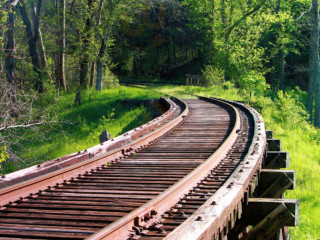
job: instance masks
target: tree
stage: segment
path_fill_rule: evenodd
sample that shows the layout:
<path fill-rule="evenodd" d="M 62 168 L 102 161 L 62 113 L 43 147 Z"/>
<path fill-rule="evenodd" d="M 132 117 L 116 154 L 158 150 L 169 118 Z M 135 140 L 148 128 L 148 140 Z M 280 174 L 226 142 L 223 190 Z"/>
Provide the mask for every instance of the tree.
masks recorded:
<path fill-rule="evenodd" d="M 12 111 L 13 109 L 12 114 L 16 114 L 15 108 L 14 106 L 16 102 L 16 89 L 14 75 L 14 70 L 15 62 L 14 55 L 16 50 L 15 41 L 14 31 L 15 21 L 15 17 L 14 8 L 10 6 L 7 22 L 7 42 L 5 51 L 4 51 L 6 55 L 5 58 L 5 69 L 8 86 L 8 88 L 11 90 L 7 93 L 11 96 L 9 96 L 10 101 L 13 106 Z"/>
<path fill-rule="evenodd" d="M 310 57 L 309 76 L 308 99 L 308 112 L 310 115 L 310 120 L 312 123 L 313 110 L 314 112 L 314 124 L 316 127 L 320 127 L 320 81 L 319 52 L 318 54 L 319 46 L 319 0 L 312 0 L 312 6 L 311 10 L 312 14 L 312 21 L 311 25 L 312 27 L 311 31 L 310 46 Z M 315 100 L 315 108 L 313 108 L 314 102 Z"/>
<path fill-rule="evenodd" d="M 87 18 L 85 22 L 85 26 L 83 34 L 83 53 L 82 58 L 80 64 L 80 84 L 85 90 L 88 86 L 88 80 L 89 60 L 89 48 L 91 35 L 92 23 L 91 25 L 93 15 L 92 11 L 95 0 L 88 0 L 87 3 L 86 10 L 87 8 Z"/>
<path fill-rule="evenodd" d="M 58 43 L 59 48 L 59 51 L 57 55 L 56 70 L 56 78 L 57 84 L 59 89 L 67 90 L 65 72 L 65 58 L 66 38 L 66 0 L 59 0 L 58 5 L 58 9 L 57 7 L 59 17 L 60 35 Z"/>
<path fill-rule="evenodd" d="M 24 25 L 25 25 L 26 32 L 28 45 L 29 47 L 29 51 L 34 70 L 37 74 L 37 79 L 35 85 L 36 88 L 38 92 L 43 92 L 44 90 L 43 85 L 44 77 L 40 63 L 38 50 L 37 49 L 37 43 L 39 39 L 39 32 L 40 16 L 40 12 L 42 4 L 42 0 L 38 0 L 37 6 L 36 9 L 36 13 L 34 17 L 35 20 L 33 29 L 27 13 L 26 7 L 24 1 L 25 0 L 20 0 L 20 2 L 18 5 Z"/>

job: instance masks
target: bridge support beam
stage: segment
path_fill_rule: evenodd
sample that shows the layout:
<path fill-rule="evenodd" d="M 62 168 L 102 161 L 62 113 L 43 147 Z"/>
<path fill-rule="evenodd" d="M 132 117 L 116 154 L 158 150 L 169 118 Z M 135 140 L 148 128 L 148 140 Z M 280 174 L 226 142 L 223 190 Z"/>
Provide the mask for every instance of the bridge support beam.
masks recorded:
<path fill-rule="evenodd" d="M 247 205 L 244 209 L 240 222 L 247 225 L 253 225 L 255 229 L 255 227 L 261 223 L 266 222 L 266 227 L 268 227 L 274 219 L 277 223 L 279 218 L 284 224 L 278 224 L 277 232 L 280 227 L 287 226 L 296 226 L 298 222 L 299 212 L 299 200 L 295 199 L 286 199 L 264 198 L 250 198 Z M 277 212 L 277 215 L 273 214 Z M 286 212 L 291 213 L 287 214 Z"/>
<path fill-rule="evenodd" d="M 267 139 L 268 149 L 270 151 L 280 151 L 282 150 L 281 141 L 280 139 Z"/>
<path fill-rule="evenodd" d="M 299 219 L 299 201 L 283 199 L 283 193 L 287 190 L 293 190 L 295 187 L 295 172 L 291 170 L 278 170 L 281 168 L 285 168 L 289 166 L 289 153 L 282 151 L 281 143 L 279 139 L 273 139 L 273 131 L 266 131 L 268 147 L 266 155 L 262 165 L 263 169 L 259 173 L 259 180 L 257 185 L 256 183 L 256 179 L 252 179 L 251 189 L 254 189 L 254 192 L 248 191 L 249 196 L 243 205 L 243 211 L 241 217 L 236 223 L 235 227 L 230 230 L 228 234 L 228 240 L 237 240 L 266 239 L 289 240 L 288 226 L 296 226 Z M 252 226 L 251 230 L 248 226 Z M 252 198 L 253 196 L 258 198 Z"/>
<path fill-rule="evenodd" d="M 286 226 L 295 226 L 298 224 L 299 212 L 299 200 L 275 199 L 250 199 L 243 216 L 242 221 L 247 221 L 246 224 L 254 226 L 248 233 L 244 235 L 242 239 L 246 240 L 255 239 L 269 239 L 279 232 L 279 228 Z"/>
<path fill-rule="evenodd" d="M 281 198 L 283 194 L 286 190 L 291 190 L 295 189 L 295 171 L 291 170 L 280 170 L 266 169 L 262 169 L 260 173 L 259 185 L 258 186 L 255 190 L 255 191 L 254 195 L 261 198 L 263 197 L 272 198 Z"/>
<path fill-rule="evenodd" d="M 289 152 L 279 151 L 267 151 L 267 155 L 264 164 L 264 168 L 267 169 L 276 169 L 285 168 L 289 167 Z"/>
<path fill-rule="evenodd" d="M 228 232 L 228 240 L 236 240 L 241 239 L 241 240 L 274 239 L 275 236 L 277 240 L 278 239 L 284 239 L 287 235 L 285 227 L 290 226 L 295 226 L 298 224 L 299 214 L 299 200 L 278 199 L 260 198 L 250 198 L 247 206 L 243 210 L 241 218 L 238 222 L 236 226 Z M 252 229 L 248 229 L 249 224 L 254 227 Z"/>

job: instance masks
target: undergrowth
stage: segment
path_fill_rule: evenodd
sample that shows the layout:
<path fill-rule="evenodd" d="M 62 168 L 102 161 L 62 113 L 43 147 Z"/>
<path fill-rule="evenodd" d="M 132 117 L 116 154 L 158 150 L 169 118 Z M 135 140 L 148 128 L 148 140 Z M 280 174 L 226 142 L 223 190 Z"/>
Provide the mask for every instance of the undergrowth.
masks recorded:
<path fill-rule="evenodd" d="M 146 100 L 152 98 L 159 98 L 161 95 L 141 89 L 135 89 L 121 86 L 119 87 L 106 89 L 101 92 L 91 91 L 86 91 L 82 92 L 81 105 L 75 105 L 74 101 L 75 97 L 75 93 L 65 93 L 57 98 L 57 104 L 51 106 L 53 112 L 57 112 L 57 119 L 58 123 L 50 125 L 50 129 L 41 137 L 34 137 L 35 133 L 31 131 L 25 130 L 24 137 L 14 149 L 18 154 L 21 161 L 16 162 L 8 161 L 1 168 L 2 173 L 8 173 L 14 171 L 52 159 L 79 151 L 90 147 L 99 144 L 99 135 L 106 129 L 113 138 L 121 134 L 145 123 L 152 119 L 154 112 L 142 105 L 140 106 L 131 105 L 126 101 L 125 105 L 123 101 L 132 99 Z"/>

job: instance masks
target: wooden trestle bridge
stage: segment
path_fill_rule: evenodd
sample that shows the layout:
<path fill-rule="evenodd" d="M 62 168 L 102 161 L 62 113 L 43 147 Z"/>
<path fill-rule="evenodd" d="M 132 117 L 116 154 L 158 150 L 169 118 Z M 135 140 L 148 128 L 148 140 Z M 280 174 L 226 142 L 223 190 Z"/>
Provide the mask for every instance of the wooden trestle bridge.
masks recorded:
<path fill-rule="evenodd" d="M 1 177 L 0 184 L 0 239 L 138 239 L 142 240 L 157 239 L 175 240 L 216 239 L 289 239 L 287 226 L 296 226 L 299 218 L 298 200 L 283 199 L 283 193 L 295 187 L 295 171 L 279 170 L 289 165 L 289 153 L 281 151 L 281 140 L 273 139 L 272 132 L 266 131 L 262 117 L 253 109 L 241 103 L 200 97 L 197 99 L 181 100 L 174 98 L 163 98 L 159 101 L 168 110 L 159 117 L 142 126 L 92 148 L 13 173 Z"/>

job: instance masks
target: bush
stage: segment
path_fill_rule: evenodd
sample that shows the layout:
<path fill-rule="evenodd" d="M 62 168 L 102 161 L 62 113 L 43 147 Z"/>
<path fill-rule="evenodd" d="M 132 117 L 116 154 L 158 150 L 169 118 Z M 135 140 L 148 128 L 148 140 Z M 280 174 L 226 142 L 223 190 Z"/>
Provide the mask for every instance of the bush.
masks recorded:
<path fill-rule="evenodd" d="M 0 147 L 0 165 L 3 161 L 4 163 L 10 156 L 8 152 L 7 153 L 7 149 L 6 145 L 4 145 Z M 1 164 L 0 167 L 1 169 Z"/>
<path fill-rule="evenodd" d="M 282 91 L 279 91 L 278 96 L 274 101 L 277 112 L 275 110 L 272 114 L 272 115 L 276 120 L 278 122 L 284 123 L 287 127 L 292 129 L 298 127 L 298 126 L 303 127 L 303 125 L 307 125 L 307 121 L 308 115 L 303 105 L 292 96 L 294 92 L 293 91 L 287 92 L 284 95 Z"/>
<path fill-rule="evenodd" d="M 263 75 L 254 71 L 250 71 L 244 75 L 240 77 L 239 82 L 240 89 L 242 93 L 245 97 L 250 97 L 254 95 L 259 96 L 263 96 L 267 88 L 269 88 L 269 86 L 270 85 L 266 84 L 266 81 Z"/>
<path fill-rule="evenodd" d="M 107 87 L 108 88 L 116 86 L 118 86 L 119 81 L 116 77 L 110 70 L 107 66 L 104 71 L 103 80 L 103 86 Z"/>
<path fill-rule="evenodd" d="M 208 85 L 211 86 L 215 85 L 216 86 L 220 86 L 224 83 L 224 79 L 225 73 L 223 69 L 216 67 L 215 67 L 211 65 L 207 65 L 205 68 L 204 72 L 203 70 L 203 75 L 206 80 Z"/>

